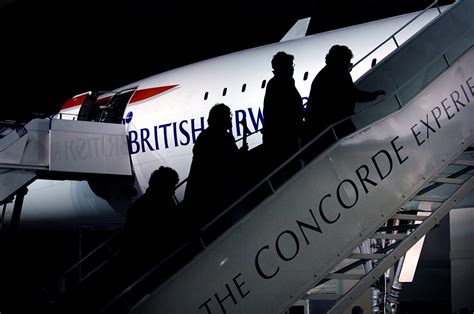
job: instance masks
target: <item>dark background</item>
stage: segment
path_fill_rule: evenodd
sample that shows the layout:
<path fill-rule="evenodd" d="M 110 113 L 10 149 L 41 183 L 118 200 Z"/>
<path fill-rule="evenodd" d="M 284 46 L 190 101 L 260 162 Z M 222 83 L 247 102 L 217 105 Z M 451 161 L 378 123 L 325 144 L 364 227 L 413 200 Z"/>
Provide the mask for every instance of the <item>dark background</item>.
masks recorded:
<path fill-rule="evenodd" d="M 32 113 L 50 114 L 58 110 L 66 99 L 87 90 L 110 90 L 157 73 L 204 59 L 236 51 L 279 41 L 298 19 L 312 16 L 308 35 L 381 18 L 412 12 L 427 7 L 432 1 L 416 0 L 394 1 L 365 0 L 355 1 L 310 0 L 268 1 L 224 1 L 212 4 L 205 1 L 182 2 L 178 1 L 87 1 L 76 0 L 57 2 L 47 0 L 16 3 L 11 0 L 0 0 L 0 47 L 2 107 L 0 119 L 28 119 Z M 2 268 L 13 277 L 10 285 L 1 284 L 9 293 L 0 297 L 0 312 L 8 296 L 17 310 L 20 303 L 40 310 L 46 308 L 55 293 L 58 277 L 79 255 L 80 250 L 83 254 L 108 236 L 107 232 L 83 230 L 60 234 L 50 231 L 20 233 L 15 242 L 11 242 L 11 251 L 6 254 L 14 264 L 12 268 Z M 441 227 L 442 236 L 432 242 L 435 247 L 420 263 L 420 276 L 439 279 L 436 285 L 424 281 L 404 287 L 405 299 L 402 309 L 420 307 L 424 310 L 439 313 L 449 311 L 449 248 L 439 249 L 439 244 L 448 232 Z M 453 1 L 440 1 L 440 5 L 448 4 Z M 437 290 L 428 293 L 426 287 Z"/>
<path fill-rule="evenodd" d="M 345 1 L 292 0 L 288 1 L 256 1 L 244 0 L 229 2 L 189 1 L 148 1 L 144 0 L 106 1 L 75 0 L 67 1 L 22 1 L 0 0 L 0 27 L 2 64 L 3 97 L 7 110 L 2 113 L 3 119 L 27 118 L 30 113 L 52 113 L 58 110 L 67 98 L 89 90 L 110 90 L 157 73 L 204 59 L 236 51 L 279 41 L 298 19 L 312 16 L 308 35 L 368 21 L 420 10 L 430 5 L 432 1 L 418 0 L 392 1 L 388 2 L 375 0 Z M 453 2 L 440 0 L 440 5 Z"/>

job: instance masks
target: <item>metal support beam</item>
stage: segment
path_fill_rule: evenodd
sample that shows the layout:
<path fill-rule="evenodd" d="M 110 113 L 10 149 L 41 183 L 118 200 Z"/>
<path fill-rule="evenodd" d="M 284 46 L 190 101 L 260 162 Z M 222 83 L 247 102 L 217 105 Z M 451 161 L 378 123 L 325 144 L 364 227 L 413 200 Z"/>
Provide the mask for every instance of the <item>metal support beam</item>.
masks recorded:
<path fill-rule="evenodd" d="M 369 273 L 334 305 L 328 312 L 329 314 L 341 313 L 346 309 L 359 297 L 390 267 L 398 260 L 422 237 L 432 229 L 434 225 L 438 224 L 441 220 L 452 208 L 456 207 L 457 203 L 474 190 L 474 177 L 472 177 L 457 190 L 431 215 L 416 229 L 390 253 Z"/>
<path fill-rule="evenodd" d="M 16 195 L 15 200 L 14 206 L 10 222 L 9 228 L 9 232 L 13 233 L 17 231 L 18 229 L 21 213 L 24 197 L 27 194 L 28 190 L 26 187 L 22 187 L 24 188 L 19 189 Z"/>

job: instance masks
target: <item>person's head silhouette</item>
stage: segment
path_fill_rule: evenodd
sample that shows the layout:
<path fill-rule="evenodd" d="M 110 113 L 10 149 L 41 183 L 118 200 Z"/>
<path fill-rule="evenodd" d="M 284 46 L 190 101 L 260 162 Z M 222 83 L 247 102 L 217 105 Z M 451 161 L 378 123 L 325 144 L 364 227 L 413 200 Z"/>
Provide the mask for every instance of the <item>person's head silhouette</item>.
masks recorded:
<path fill-rule="evenodd" d="M 335 45 L 330 48 L 330 49 L 327 55 L 326 56 L 326 63 L 328 66 L 341 68 L 351 70 L 352 65 L 351 62 L 352 57 L 353 59 L 353 54 L 351 50 L 346 46 L 342 45 Z"/>
<path fill-rule="evenodd" d="M 364 310 L 363 312 L 363 308 L 357 305 L 358 306 L 354 306 L 351 311 L 352 314 L 363 314 Z"/>
<path fill-rule="evenodd" d="M 169 167 L 160 166 L 160 168 L 152 173 L 149 180 L 149 186 L 146 192 L 156 192 L 164 194 L 173 194 L 176 188 L 176 185 L 179 181 L 179 176 L 177 172 L 173 169 Z"/>
<path fill-rule="evenodd" d="M 218 103 L 211 108 L 209 112 L 209 115 L 207 120 L 209 127 L 216 128 L 218 128 L 226 130 L 232 127 L 232 116 L 230 108 L 226 105 L 222 103 Z"/>
<path fill-rule="evenodd" d="M 292 76 L 294 71 L 294 66 L 293 62 L 294 60 L 294 56 L 286 53 L 282 51 L 280 51 L 274 55 L 271 62 L 273 70 L 273 73 L 277 76 Z"/>

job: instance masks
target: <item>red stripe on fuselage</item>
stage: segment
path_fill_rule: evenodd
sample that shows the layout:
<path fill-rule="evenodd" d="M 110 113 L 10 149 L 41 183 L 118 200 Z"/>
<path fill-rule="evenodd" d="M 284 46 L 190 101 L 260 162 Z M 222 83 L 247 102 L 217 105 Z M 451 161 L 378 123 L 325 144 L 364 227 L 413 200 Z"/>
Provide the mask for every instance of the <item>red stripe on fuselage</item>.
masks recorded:
<path fill-rule="evenodd" d="M 138 90 L 135 91 L 129 102 L 129 104 L 144 100 L 148 98 L 152 97 L 169 90 L 179 85 L 170 85 L 168 86 L 163 86 L 157 87 Z"/>
<path fill-rule="evenodd" d="M 82 105 L 82 104 L 88 95 L 88 93 L 84 93 L 84 94 L 78 96 L 67 100 L 63 105 L 61 109 L 62 110 Z"/>
<path fill-rule="evenodd" d="M 151 88 L 136 90 L 129 102 L 129 104 L 135 103 L 157 95 L 178 86 L 179 85 L 171 85 L 167 86 L 163 86 Z M 61 110 L 67 109 L 78 106 L 81 106 L 88 94 L 87 93 L 70 99 L 66 101 L 64 105 L 62 106 Z M 112 96 L 101 98 L 95 101 L 95 104 L 101 104 L 105 103 L 110 100 Z"/>

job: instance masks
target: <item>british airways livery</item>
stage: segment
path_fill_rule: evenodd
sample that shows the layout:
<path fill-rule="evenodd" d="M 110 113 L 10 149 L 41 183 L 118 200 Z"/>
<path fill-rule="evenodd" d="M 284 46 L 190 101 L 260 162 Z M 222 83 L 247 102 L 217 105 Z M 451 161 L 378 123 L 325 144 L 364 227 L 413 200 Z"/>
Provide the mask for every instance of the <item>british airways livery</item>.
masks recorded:
<path fill-rule="evenodd" d="M 199 133 L 206 128 L 207 111 L 216 103 L 223 102 L 233 110 L 233 134 L 237 139 L 243 136 L 242 120 L 246 120 L 250 134 L 248 140 L 250 149 L 262 143 L 260 131 L 264 120 L 262 108 L 266 84 L 272 75 L 271 62 L 272 56 L 279 51 L 284 51 L 295 56 L 294 80 L 305 104 L 312 80 L 324 65 L 325 55 L 333 44 L 347 45 L 353 52 L 355 60 L 361 59 L 378 46 L 380 47 L 358 63 L 351 72 L 354 81 L 371 68 L 373 62 L 381 60 L 447 8 L 442 6 L 440 9 L 430 9 L 422 14 L 412 13 L 308 36 L 305 36 L 310 18 L 299 20 L 279 42 L 229 54 L 195 63 L 149 77 L 108 92 L 87 92 L 76 96 L 67 101 L 60 112 L 52 119 L 70 119 L 124 124 L 128 135 L 128 147 L 135 178 L 124 183 L 126 191 L 135 189 L 136 193 L 124 194 L 122 185 L 116 182 L 64 181 L 37 180 L 30 184 L 24 200 L 21 218 L 23 225 L 34 224 L 38 226 L 44 221 L 49 227 L 56 223 L 60 226 L 102 224 L 119 224 L 123 222 L 124 213 L 134 198 L 146 189 L 149 176 L 153 170 L 163 165 L 175 168 L 182 180 L 187 177 L 192 156 L 192 146 Z M 70 158 L 78 158 L 95 147 L 90 140 L 86 143 L 79 143 L 77 147 L 66 147 Z M 185 184 L 176 191 L 178 200 L 182 199 Z M 12 213 L 13 203 L 6 205 L 6 218 Z"/>

